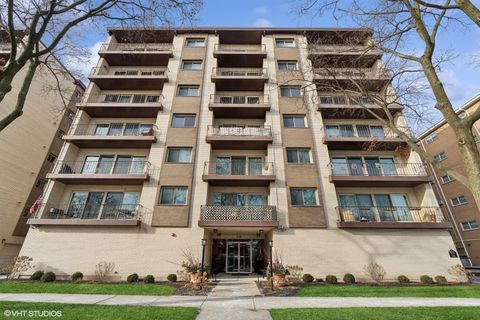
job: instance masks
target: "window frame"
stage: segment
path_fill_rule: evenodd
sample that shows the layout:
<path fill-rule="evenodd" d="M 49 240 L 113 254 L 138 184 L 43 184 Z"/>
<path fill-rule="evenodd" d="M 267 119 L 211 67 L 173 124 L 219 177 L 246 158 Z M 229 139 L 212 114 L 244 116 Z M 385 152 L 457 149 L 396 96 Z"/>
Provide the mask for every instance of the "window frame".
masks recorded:
<path fill-rule="evenodd" d="M 456 180 L 455 178 L 447 174 L 445 175 L 440 178 L 442 182 L 442 184 L 446 184 L 452 182 Z M 444 178 L 447 177 L 449 178 L 446 182 Z"/>
<path fill-rule="evenodd" d="M 444 151 L 443 151 L 439 153 L 435 155 L 434 154 L 434 159 L 437 161 L 443 161 L 448 158 L 448 156 L 446 152 Z M 442 158 L 438 157 L 440 158 L 436 158 L 442 154 L 444 154 L 444 157 Z"/>
<path fill-rule="evenodd" d="M 280 86 L 280 97 L 285 98 L 298 98 L 302 97 L 302 95 L 301 86 Z M 299 93 L 299 95 L 291 95 L 292 89 L 298 89 Z M 283 95 L 282 93 L 284 89 L 288 89 L 290 94 L 288 95 Z"/>
<path fill-rule="evenodd" d="M 311 149 L 309 148 L 286 148 L 286 156 L 287 162 L 288 164 L 305 165 L 312 164 Z M 302 152 L 306 152 L 308 156 L 308 162 L 301 162 L 300 159 L 300 151 Z M 288 153 L 291 152 L 295 152 L 296 157 L 296 161 L 295 162 L 291 162 L 290 163 Z"/>
<path fill-rule="evenodd" d="M 202 37 L 186 37 L 185 40 L 185 47 L 192 48 L 204 48 L 206 44 L 206 39 Z M 202 43 L 202 45 L 189 45 L 189 42 L 198 43 L 200 40 Z"/>
<path fill-rule="evenodd" d="M 452 198 L 450 198 L 451 205 L 454 207 L 456 207 L 467 204 L 468 202 L 465 196 L 464 195 L 460 195 Z M 460 202 L 461 197 L 462 198 L 465 200 L 462 202 Z M 457 205 L 456 203 L 455 205 L 454 200 L 458 201 Z"/>
<path fill-rule="evenodd" d="M 278 48 L 295 48 L 296 46 L 295 42 L 295 38 L 275 38 L 275 47 Z M 279 46 L 279 43 L 283 43 L 284 44 L 291 41 L 292 46 L 287 46 L 283 45 Z"/>
<path fill-rule="evenodd" d="M 284 128 L 293 129 L 302 129 L 307 128 L 306 115 L 300 115 L 284 114 L 283 117 L 283 126 Z M 303 126 L 296 126 L 296 122 L 295 119 L 302 118 L 303 120 Z M 289 118 L 292 118 L 293 120 L 293 126 L 287 126 L 285 120 Z"/>
<path fill-rule="evenodd" d="M 461 226 L 463 231 L 468 231 L 475 230 L 479 229 L 479 226 L 476 220 L 477 219 L 471 219 L 473 220 L 468 220 L 460 223 Z M 469 225 L 468 226 L 468 228 L 465 228 L 465 224 Z M 472 224 L 477 225 L 472 227 Z"/>
<path fill-rule="evenodd" d="M 277 63 L 278 70 L 283 71 L 298 71 L 298 61 L 294 60 L 278 60 Z M 286 66 L 286 67 L 282 69 L 280 66 L 281 64 L 285 64 Z M 288 66 L 293 65 L 294 68 L 292 69 Z"/>
<path fill-rule="evenodd" d="M 168 164 L 191 164 L 192 162 L 192 154 L 193 148 L 191 147 L 167 147 L 167 150 L 165 159 L 165 163 Z M 188 162 L 170 161 L 169 162 L 170 152 L 173 150 L 189 150 L 190 152 L 189 160 Z"/>
<path fill-rule="evenodd" d="M 198 85 L 178 85 L 177 88 L 176 92 L 176 96 L 181 97 L 199 97 L 200 95 L 200 86 Z M 187 89 L 187 93 L 189 93 L 191 89 L 193 89 L 194 87 L 197 91 L 197 94 L 195 95 L 188 95 L 190 94 L 184 95 L 180 95 L 180 90 L 183 89 Z"/>
<path fill-rule="evenodd" d="M 194 128 L 196 125 L 196 114 L 173 114 L 171 122 L 171 127 L 174 128 Z M 183 124 L 182 126 L 178 126 L 174 125 L 175 120 L 178 116 L 178 118 L 183 118 Z M 185 126 L 185 119 L 187 118 L 193 118 L 193 125 L 191 126 Z"/>
<path fill-rule="evenodd" d="M 438 139 L 438 133 L 434 132 L 432 133 L 425 138 L 426 143 L 429 144 L 433 143 L 434 141 Z"/>
<path fill-rule="evenodd" d="M 188 59 L 184 59 L 186 60 L 182 60 L 181 69 L 185 71 L 202 71 L 203 69 L 203 62 L 202 60 Z M 195 65 L 193 64 L 198 63 L 200 67 L 198 69 L 192 68 L 185 68 L 185 64 L 190 64 Z"/>
<path fill-rule="evenodd" d="M 161 186 L 158 200 L 157 205 L 162 206 L 188 206 L 188 186 Z M 185 203 L 174 203 L 175 201 L 175 194 L 177 190 L 179 190 L 180 189 L 185 190 Z M 173 198 L 171 200 L 173 201 L 170 203 L 162 203 L 163 195 L 163 194 L 166 189 L 173 189 L 173 195 L 172 193 Z"/>
<path fill-rule="evenodd" d="M 313 187 L 290 187 L 290 205 L 294 207 L 318 207 L 319 205 L 319 201 L 318 197 L 317 188 Z M 307 190 L 313 190 L 315 199 L 315 204 L 305 204 L 304 191 L 306 191 Z M 301 190 L 302 198 L 302 204 L 294 204 L 293 202 L 293 198 L 292 194 L 293 190 Z"/>

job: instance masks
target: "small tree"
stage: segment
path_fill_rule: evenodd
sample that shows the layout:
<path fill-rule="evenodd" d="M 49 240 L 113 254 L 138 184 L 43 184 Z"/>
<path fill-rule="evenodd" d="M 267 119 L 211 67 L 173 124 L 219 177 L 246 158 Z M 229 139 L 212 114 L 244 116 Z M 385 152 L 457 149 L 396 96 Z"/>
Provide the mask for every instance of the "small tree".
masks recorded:
<path fill-rule="evenodd" d="M 378 283 L 382 282 L 386 274 L 386 273 L 383 267 L 377 263 L 373 262 L 368 263 L 370 264 L 365 265 L 363 269 L 365 274 L 371 278 L 373 280 Z"/>
<path fill-rule="evenodd" d="M 33 259 L 27 256 L 18 256 L 14 258 L 13 258 L 11 262 L 9 263 L 4 267 L 0 269 L 0 273 L 2 273 L 6 274 L 8 279 L 14 279 L 18 277 L 23 273 L 35 267 L 32 264 Z"/>
<path fill-rule="evenodd" d="M 95 279 L 98 281 L 103 282 L 107 280 L 107 279 L 114 270 L 115 268 L 115 263 L 110 261 L 103 261 L 96 264 L 95 269 Z"/>

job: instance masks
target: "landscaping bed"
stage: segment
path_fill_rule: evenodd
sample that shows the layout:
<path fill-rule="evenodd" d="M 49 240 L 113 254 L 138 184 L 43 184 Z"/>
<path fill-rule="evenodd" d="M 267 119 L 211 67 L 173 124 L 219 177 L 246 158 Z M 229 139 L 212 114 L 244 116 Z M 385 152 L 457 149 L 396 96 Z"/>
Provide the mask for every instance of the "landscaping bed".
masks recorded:
<path fill-rule="evenodd" d="M 300 289 L 306 285 L 306 284 L 298 282 L 294 283 L 290 282 L 287 282 L 286 286 L 282 287 L 278 287 L 274 286 L 274 290 L 272 292 L 271 288 L 271 284 L 270 281 L 257 281 L 256 283 L 262 295 L 267 296 L 274 296 L 281 297 L 296 296 L 299 289 Z"/>
<path fill-rule="evenodd" d="M 170 283 L 169 285 L 175 288 L 175 293 L 174 291 L 173 295 L 192 296 L 207 296 L 213 289 L 217 284 L 219 282 L 211 281 L 206 281 L 208 282 L 203 282 L 202 287 L 194 286 L 190 283 L 186 282 L 178 282 Z"/>

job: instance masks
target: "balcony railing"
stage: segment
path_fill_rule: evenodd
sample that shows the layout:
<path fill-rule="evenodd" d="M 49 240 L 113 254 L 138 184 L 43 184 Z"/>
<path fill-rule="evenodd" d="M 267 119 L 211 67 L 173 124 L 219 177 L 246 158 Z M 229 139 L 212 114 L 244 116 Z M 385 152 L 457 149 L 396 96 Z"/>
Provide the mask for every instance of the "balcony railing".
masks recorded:
<path fill-rule="evenodd" d="M 238 126 L 232 127 L 220 126 L 208 126 L 207 135 L 210 136 L 242 136 L 246 137 L 251 136 L 271 136 L 272 134 L 270 126 L 256 127 L 242 127 Z"/>
<path fill-rule="evenodd" d="M 138 69 L 132 68 L 124 69 L 104 67 L 93 67 L 89 77 L 100 75 L 101 76 L 106 76 L 104 75 L 115 77 L 150 77 L 167 76 L 168 69 L 164 68 L 146 69 Z"/>
<path fill-rule="evenodd" d="M 226 77 L 230 77 L 234 78 L 239 77 L 266 77 L 267 75 L 267 69 L 265 68 L 213 68 L 213 74 L 217 76 Z"/>
<path fill-rule="evenodd" d="M 215 47 L 215 51 L 236 52 L 244 53 L 255 52 L 266 52 L 266 48 L 264 44 L 216 44 Z"/>
<path fill-rule="evenodd" d="M 97 137 L 107 136 L 111 137 L 112 136 L 122 137 L 133 136 L 154 136 L 158 131 L 158 127 L 153 124 L 125 123 L 127 124 L 119 123 L 108 123 L 104 124 L 86 124 L 88 125 L 79 124 L 72 126 L 70 130 L 69 135 L 83 136 L 99 136 Z"/>
<path fill-rule="evenodd" d="M 203 221 L 277 221 L 277 215 L 275 206 L 266 205 L 258 206 L 232 206 L 210 205 L 203 205 L 201 208 L 201 213 L 200 220 Z"/>
<path fill-rule="evenodd" d="M 247 105 L 268 104 L 269 102 L 268 95 L 250 96 L 242 95 L 232 96 L 226 95 L 212 94 L 210 97 L 210 104 L 243 104 Z"/>
<path fill-rule="evenodd" d="M 103 44 L 100 49 L 100 51 L 120 51 L 141 52 L 150 52 L 165 51 L 169 51 L 173 50 L 173 43 L 111 43 L 109 44 Z"/>
<path fill-rule="evenodd" d="M 416 207 L 412 206 L 390 207 L 379 207 L 367 206 L 363 207 L 357 206 L 342 206 L 337 207 L 341 221 L 348 222 L 443 222 L 440 212 L 438 207 Z"/>
<path fill-rule="evenodd" d="M 386 70 L 379 68 L 314 68 L 314 72 L 316 76 L 320 77 L 331 78 L 336 78 L 359 79 L 380 79 L 389 78 L 389 74 Z"/>
<path fill-rule="evenodd" d="M 355 125 L 341 124 L 327 124 L 323 126 L 324 134 L 326 137 L 333 138 L 372 138 L 376 139 L 389 138 L 398 138 L 398 135 L 394 131 L 387 127 L 384 127 L 380 125 L 363 125 L 359 124 Z M 406 127 L 397 126 L 397 130 L 398 129 L 408 134 L 410 128 Z"/>
<path fill-rule="evenodd" d="M 163 100 L 163 96 L 160 94 L 91 94 L 86 96 L 82 103 L 82 104 L 89 103 L 116 104 L 161 104 Z"/>
<path fill-rule="evenodd" d="M 417 176 L 427 176 L 427 172 L 425 169 L 425 164 L 421 163 L 377 163 L 373 164 L 365 163 L 330 163 L 329 165 L 332 176 L 384 176 L 388 177 Z"/>
<path fill-rule="evenodd" d="M 349 54 L 353 53 L 358 54 L 376 54 L 381 55 L 381 51 L 377 49 L 370 46 L 360 45 L 352 45 L 354 44 L 346 45 L 340 45 L 342 44 L 334 45 L 309 44 L 308 48 L 311 53 L 334 54 Z"/>
<path fill-rule="evenodd" d="M 335 105 L 373 105 L 376 103 L 370 99 L 366 97 L 349 97 L 345 95 L 334 95 L 318 93 L 319 100 L 320 104 Z"/>
<path fill-rule="evenodd" d="M 239 175 L 255 177 L 270 176 L 274 176 L 274 168 L 273 163 L 269 162 L 253 161 L 252 160 L 246 161 L 227 161 L 205 162 L 204 167 L 204 175 Z"/>
<path fill-rule="evenodd" d="M 56 163 L 51 173 L 60 174 L 68 174 L 101 175 L 119 175 L 140 174 L 144 174 L 148 173 L 151 164 L 145 160 L 119 160 L 101 159 L 94 161 L 60 161 Z"/>

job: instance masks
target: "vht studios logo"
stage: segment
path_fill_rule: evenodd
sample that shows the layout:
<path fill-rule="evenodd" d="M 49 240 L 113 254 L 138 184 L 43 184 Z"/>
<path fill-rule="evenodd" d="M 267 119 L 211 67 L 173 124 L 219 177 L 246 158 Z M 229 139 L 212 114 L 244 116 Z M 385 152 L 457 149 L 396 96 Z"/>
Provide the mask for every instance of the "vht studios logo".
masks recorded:
<path fill-rule="evenodd" d="M 62 311 L 56 310 L 5 310 L 3 313 L 5 317 L 9 318 L 20 317 L 29 317 L 34 318 L 42 317 L 46 318 L 51 317 L 62 317 Z"/>

